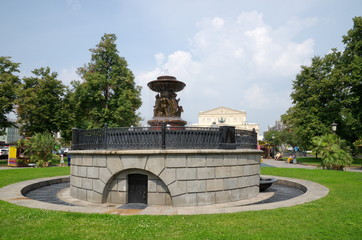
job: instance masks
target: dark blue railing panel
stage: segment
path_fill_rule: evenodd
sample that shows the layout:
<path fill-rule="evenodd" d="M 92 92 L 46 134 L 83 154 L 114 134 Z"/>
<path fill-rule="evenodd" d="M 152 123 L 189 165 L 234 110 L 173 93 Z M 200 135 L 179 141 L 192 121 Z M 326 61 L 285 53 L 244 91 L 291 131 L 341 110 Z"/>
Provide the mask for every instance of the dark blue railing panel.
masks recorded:
<path fill-rule="evenodd" d="M 217 149 L 221 148 L 236 149 L 257 149 L 257 135 L 255 131 L 237 130 L 233 127 L 213 128 L 189 127 L 171 127 L 162 126 L 158 127 L 141 127 L 119 128 L 111 128 L 105 127 L 101 129 L 92 129 L 88 130 L 82 129 L 73 129 L 72 150 L 81 150 L 114 149 L 124 150 L 129 149 Z M 231 134 L 235 137 L 225 137 L 226 129 L 232 128 Z M 228 135 L 230 132 L 228 129 Z"/>

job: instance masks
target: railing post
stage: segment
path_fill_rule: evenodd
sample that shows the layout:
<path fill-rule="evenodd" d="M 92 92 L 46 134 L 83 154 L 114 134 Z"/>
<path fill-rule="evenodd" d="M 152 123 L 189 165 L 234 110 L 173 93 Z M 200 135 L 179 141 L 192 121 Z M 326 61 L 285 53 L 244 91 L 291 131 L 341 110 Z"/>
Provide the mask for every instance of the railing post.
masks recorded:
<path fill-rule="evenodd" d="M 162 123 L 161 128 L 161 149 L 166 149 L 166 124 L 164 123 Z"/>
<path fill-rule="evenodd" d="M 257 134 L 255 128 L 252 129 L 253 140 L 254 144 L 253 143 L 253 148 L 256 149 L 258 148 L 258 143 Z"/>
<path fill-rule="evenodd" d="M 220 143 L 219 148 L 222 149 L 236 149 L 235 136 L 235 127 L 231 126 L 221 126 L 219 127 L 220 135 Z"/>
<path fill-rule="evenodd" d="M 79 138 L 79 132 L 77 128 L 73 128 L 72 131 L 72 144 L 71 149 L 74 150 L 78 150 Z"/>
<path fill-rule="evenodd" d="M 104 126 L 103 131 L 103 145 L 104 149 L 107 149 L 108 147 L 108 127 L 107 122 Z"/>

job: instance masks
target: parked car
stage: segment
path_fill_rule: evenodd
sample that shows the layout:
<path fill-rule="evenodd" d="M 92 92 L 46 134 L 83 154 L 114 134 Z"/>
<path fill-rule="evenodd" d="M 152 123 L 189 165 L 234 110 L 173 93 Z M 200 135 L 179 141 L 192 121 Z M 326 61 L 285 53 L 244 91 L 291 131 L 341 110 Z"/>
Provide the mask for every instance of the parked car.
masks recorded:
<path fill-rule="evenodd" d="M 69 150 L 68 148 L 62 148 L 56 151 L 53 151 L 53 154 L 59 155 L 63 155 L 66 156 L 68 154 Z"/>
<path fill-rule="evenodd" d="M 8 158 L 8 151 L 10 150 L 6 149 L 0 149 L 0 158 L 4 159 L 2 158 Z"/>
<path fill-rule="evenodd" d="M 69 150 L 69 148 L 62 148 L 61 151 L 63 151 L 63 154 L 66 155 L 68 154 Z"/>

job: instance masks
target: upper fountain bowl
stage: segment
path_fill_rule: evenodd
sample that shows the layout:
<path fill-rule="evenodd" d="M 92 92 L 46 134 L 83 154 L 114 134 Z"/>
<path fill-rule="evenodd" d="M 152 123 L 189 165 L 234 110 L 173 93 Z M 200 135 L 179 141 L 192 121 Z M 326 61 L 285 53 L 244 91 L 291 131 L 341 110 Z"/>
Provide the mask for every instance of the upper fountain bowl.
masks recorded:
<path fill-rule="evenodd" d="M 171 76 L 159 76 L 156 80 L 149 82 L 147 85 L 150 89 L 156 92 L 161 92 L 165 91 L 178 92 L 182 90 L 186 85 L 184 82 L 180 81 L 178 81 L 175 77 Z"/>

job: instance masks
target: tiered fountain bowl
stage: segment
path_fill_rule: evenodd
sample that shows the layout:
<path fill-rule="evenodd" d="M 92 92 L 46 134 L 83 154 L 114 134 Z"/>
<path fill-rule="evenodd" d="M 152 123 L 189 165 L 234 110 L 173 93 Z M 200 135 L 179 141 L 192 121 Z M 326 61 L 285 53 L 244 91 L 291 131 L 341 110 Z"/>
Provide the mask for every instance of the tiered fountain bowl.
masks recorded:
<path fill-rule="evenodd" d="M 176 79 L 176 77 L 172 76 L 159 76 L 157 79 L 150 82 L 147 85 L 152 91 L 159 92 L 169 91 L 174 92 L 178 92 L 183 90 L 186 85 L 185 83 Z"/>
<path fill-rule="evenodd" d="M 183 81 L 178 81 L 174 76 L 163 75 L 165 76 L 159 76 L 157 79 L 150 82 L 146 85 L 153 91 L 158 92 L 155 103 L 154 110 L 154 115 L 152 119 L 148 121 L 148 124 L 153 127 L 159 127 L 163 125 L 168 125 L 173 128 L 181 127 L 185 126 L 187 122 L 181 119 L 181 112 L 183 112 L 182 107 L 178 104 L 180 99 L 176 99 L 176 92 L 183 90 L 186 85 Z"/>

